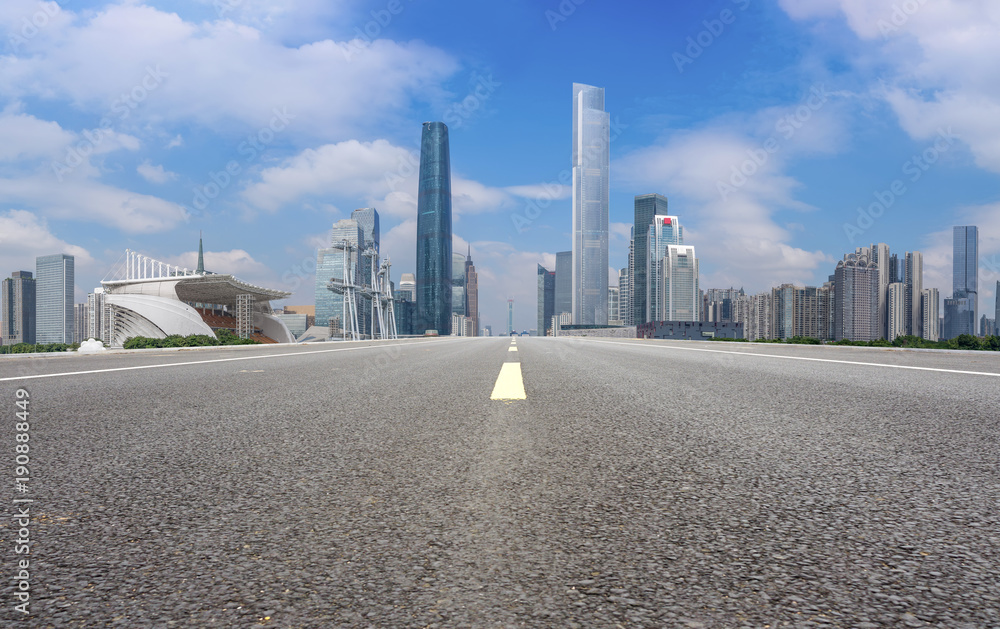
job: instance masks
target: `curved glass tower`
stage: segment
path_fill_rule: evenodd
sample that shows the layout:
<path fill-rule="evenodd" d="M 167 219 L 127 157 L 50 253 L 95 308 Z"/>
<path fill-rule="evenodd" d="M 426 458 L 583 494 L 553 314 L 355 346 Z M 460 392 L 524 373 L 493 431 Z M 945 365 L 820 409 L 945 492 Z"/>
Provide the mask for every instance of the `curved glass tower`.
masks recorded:
<path fill-rule="evenodd" d="M 440 122 L 425 122 L 422 131 L 418 195 L 416 274 L 416 333 L 420 334 L 428 330 L 437 330 L 441 335 L 451 334 L 452 296 L 452 220 L 449 139 L 447 126 Z"/>
<path fill-rule="evenodd" d="M 573 323 L 607 325 L 608 320 L 609 192 L 610 115 L 604 110 L 604 89 L 586 85 L 573 83 L 573 160 L 572 165 L 573 191 L 572 303 Z"/>

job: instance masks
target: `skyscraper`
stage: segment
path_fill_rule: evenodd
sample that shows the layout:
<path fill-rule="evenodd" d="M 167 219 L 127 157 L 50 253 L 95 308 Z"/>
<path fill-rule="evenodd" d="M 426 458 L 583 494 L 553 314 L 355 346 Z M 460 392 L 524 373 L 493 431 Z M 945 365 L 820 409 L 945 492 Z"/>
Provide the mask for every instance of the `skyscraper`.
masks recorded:
<path fill-rule="evenodd" d="M 932 341 L 939 341 L 939 308 L 940 298 L 938 288 L 929 288 L 922 291 L 921 307 L 923 320 L 923 334 L 922 338 Z"/>
<path fill-rule="evenodd" d="M 515 330 L 513 321 L 514 319 L 514 301 L 511 297 L 508 301 L 507 326 L 507 333 L 508 335 L 512 334 Z"/>
<path fill-rule="evenodd" d="M 630 271 L 631 265 L 619 270 L 618 286 L 619 290 L 619 311 L 621 319 L 623 325 L 629 326 L 634 325 L 633 312 L 632 285 Z"/>
<path fill-rule="evenodd" d="M 606 325 L 608 317 L 609 195 L 610 116 L 604 109 L 604 89 L 586 85 L 573 83 L 573 130 L 572 175 L 573 234 L 572 309 L 574 324 L 589 324 Z"/>
<path fill-rule="evenodd" d="M 879 276 L 877 265 L 868 257 L 866 248 L 864 253 L 849 253 L 837 265 L 835 273 L 835 305 L 834 309 L 835 325 L 834 333 L 835 340 L 870 341 L 879 338 L 878 304 Z"/>
<path fill-rule="evenodd" d="M 36 258 L 36 319 L 35 330 L 37 343 L 72 343 L 74 328 L 73 314 L 75 271 L 75 259 L 73 255 L 58 254 Z"/>
<path fill-rule="evenodd" d="M 558 316 L 564 313 L 568 313 L 572 316 L 572 276 L 573 272 L 572 251 L 556 252 L 556 280 L 555 307 L 554 314 Z"/>
<path fill-rule="evenodd" d="M 436 329 L 441 335 L 451 334 L 452 296 L 452 210 L 449 138 L 447 126 L 441 122 L 425 122 L 422 131 L 420 165 L 419 169 L 416 267 L 416 302 L 417 334 Z"/>
<path fill-rule="evenodd" d="M 923 273 L 922 260 L 922 252 L 906 252 L 905 256 L 904 277 L 906 306 L 907 334 L 923 338 L 923 315 L 920 310 L 921 303 Z"/>
<path fill-rule="evenodd" d="M 372 270 L 373 263 L 377 264 L 377 258 L 368 257 L 364 255 L 365 251 L 372 248 L 377 255 L 380 249 L 380 235 L 379 214 L 375 208 L 361 208 L 353 211 L 350 218 L 356 221 L 361 231 L 362 240 L 359 244 L 360 265 L 359 270 L 359 285 L 372 285 Z M 359 328 L 362 335 L 370 335 L 373 329 L 372 322 L 372 300 L 359 294 L 358 301 Z"/>
<path fill-rule="evenodd" d="M 468 316 L 467 310 L 466 291 L 466 256 L 458 252 L 453 252 L 452 257 L 452 273 L 451 277 L 452 285 L 452 305 L 451 314 L 455 315 Z"/>
<path fill-rule="evenodd" d="M 676 216 L 668 216 L 656 215 L 647 230 L 648 251 L 644 261 L 636 260 L 635 267 L 646 266 L 646 313 L 642 321 L 647 322 L 668 319 L 660 319 L 658 313 L 665 311 L 662 302 L 664 298 L 662 292 L 663 283 L 661 278 L 662 266 L 661 262 L 668 251 L 668 245 L 683 245 L 683 229 Z"/>
<path fill-rule="evenodd" d="M 894 341 L 897 337 L 906 335 L 906 330 L 905 285 L 898 282 L 892 282 L 888 287 L 887 313 L 888 321 L 887 335 L 883 337 L 890 341 Z"/>
<path fill-rule="evenodd" d="M 537 269 L 537 328 L 539 336 L 546 336 L 551 329 L 555 306 L 555 273 L 538 264 Z"/>
<path fill-rule="evenodd" d="M 660 272 L 650 275 L 650 280 L 656 282 L 656 291 L 657 299 L 650 301 L 656 305 L 656 310 L 650 310 L 650 321 L 698 321 L 701 298 L 699 288 L 699 269 L 694 247 L 690 246 L 669 244 L 658 264 Z"/>
<path fill-rule="evenodd" d="M 871 244 L 872 260 L 878 265 L 879 277 L 879 297 L 878 301 L 879 333 L 880 338 L 886 338 L 890 340 L 895 337 L 889 336 L 888 321 L 888 307 L 887 302 L 889 285 L 896 281 L 890 277 L 890 254 L 889 245 L 884 243 Z M 905 286 L 903 293 L 905 297 Z"/>
<path fill-rule="evenodd" d="M 416 302 L 416 283 L 414 274 L 408 273 L 403 273 L 400 277 L 399 290 L 407 295 L 407 299 L 412 302 Z"/>
<path fill-rule="evenodd" d="M 478 284 L 478 274 L 471 258 L 471 245 L 466 260 L 466 302 L 467 316 L 471 320 L 473 331 L 471 336 L 479 336 Z"/>
<path fill-rule="evenodd" d="M 338 319 L 337 327 L 343 334 L 351 328 L 346 319 L 348 311 L 345 305 L 348 296 L 329 291 L 328 284 L 331 279 L 345 280 L 350 279 L 357 285 L 361 279 L 361 245 L 364 241 L 364 236 L 356 219 L 340 219 L 333 227 L 331 237 L 331 244 L 335 245 L 346 241 L 353 248 L 346 262 L 346 277 L 345 273 L 345 261 L 346 249 L 333 247 L 319 249 L 317 255 L 317 266 L 315 287 L 316 325 L 329 326 L 332 319 Z"/>
<path fill-rule="evenodd" d="M 632 320 L 636 326 L 646 322 L 646 304 L 648 296 L 646 260 L 648 255 L 649 229 L 656 215 L 668 215 L 668 199 L 660 194 L 647 194 L 634 197 L 633 259 L 641 262 L 634 265 L 632 280 L 633 289 L 632 294 Z"/>
<path fill-rule="evenodd" d="M 962 334 L 975 335 L 978 309 L 978 229 L 974 226 L 954 226 L 953 231 L 953 299 L 945 301 L 945 338 L 950 339 Z"/>
<path fill-rule="evenodd" d="M 36 294 L 37 284 L 30 271 L 17 271 L 12 273 L 11 278 L 3 279 L 0 305 L 2 312 L 2 344 L 11 345 L 22 343 L 34 344 L 36 340 Z"/>

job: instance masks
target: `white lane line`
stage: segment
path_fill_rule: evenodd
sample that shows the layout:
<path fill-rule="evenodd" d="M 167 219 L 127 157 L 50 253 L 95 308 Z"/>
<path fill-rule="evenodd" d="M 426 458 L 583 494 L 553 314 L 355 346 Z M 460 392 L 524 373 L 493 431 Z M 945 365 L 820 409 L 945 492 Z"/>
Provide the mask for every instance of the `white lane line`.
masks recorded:
<path fill-rule="evenodd" d="M 0 378 L 0 382 L 60 377 L 101 373 L 163 368 L 181 366 L 249 360 L 261 360 L 271 358 L 352 351 L 367 349 L 376 349 L 390 347 L 398 347 L 432 343 L 441 341 L 419 341 L 411 343 L 382 344 L 359 347 L 340 348 L 336 349 L 289 352 L 277 354 L 251 356 L 171 363 L 91 370 L 50 374 L 31 375 Z"/>
<path fill-rule="evenodd" d="M 503 364 L 491 395 L 491 400 L 522 400 L 526 399 L 526 394 L 524 389 L 520 363 L 514 362 L 508 362 Z"/>
<path fill-rule="evenodd" d="M 793 360 L 879 367 L 969 375 L 979 375 L 993 377 L 1000 377 L 1000 373 L 956 370 L 948 369 L 864 362 L 843 360 L 814 358 L 757 353 L 681 347 L 669 345 L 645 345 L 647 344 L 591 340 L 590 342 L 606 344 L 623 345 L 621 346 L 656 348 L 698 352 L 715 353 Z"/>

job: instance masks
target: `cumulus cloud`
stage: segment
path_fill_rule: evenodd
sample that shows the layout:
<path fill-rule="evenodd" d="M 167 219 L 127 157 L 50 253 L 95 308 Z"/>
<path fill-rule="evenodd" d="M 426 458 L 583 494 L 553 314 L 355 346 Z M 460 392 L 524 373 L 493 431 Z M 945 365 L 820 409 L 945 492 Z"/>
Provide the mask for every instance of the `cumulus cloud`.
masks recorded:
<path fill-rule="evenodd" d="M 272 287 L 276 286 L 277 273 L 264 264 L 255 260 L 251 254 L 241 249 L 234 249 L 229 251 L 204 251 L 204 259 L 206 269 L 215 273 L 235 275 L 240 279 L 249 283 Z M 163 262 L 184 268 L 193 269 L 197 268 L 198 251 L 190 251 L 177 255 L 164 258 L 155 258 Z"/>
<path fill-rule="evenodd" d="M 226 19 L 194 23 L 144 4 L 111 4 L 96 12 L 59 11 L 63 19 L 46 26 L 47 38 L 34 37 L 16 54 L 0 58 L 0 90 L 11 96 L 56 98 L 73 102 L 80 109 L 134 125 L 145 119 L 192 122 L 216 128 L 242 123 L 240 129 L 268 124 L 274 110 L 286 110 L 295 118 L 289 130 L 304 137 L 339 138 L 380 122 L 412 101 L 438 93 L 438 83 L 458 70 L 458 63 L 448 54 L 419 42 L 401 43 L 377 38 L 359 54 L 349 55 L 348 43 L 325 39 L 291 47 L 265 36 L 258 28 Z"/>
<path fill-rule="evenodd" d="M 812 0 L 782 0 L 781 4 L 793 19 L 829 18 L 832 9 L 841 15 L 859 39 L 869 41 L 880 65 L 890 69 L 881 78 L 887 86 L 878 90 L 896 113 L 903 128 L 914 138 L 927 139 L 942 129 L 951 129 L 968 145 L 980 167 L 993 172 L 1000 172 L 1000 69 L 995 61 L 1000 55 L 1000 5 L 991 0 L 936 0 L 932 2 L 900 2 L 896 0 L 825 0 L 815 3 L 819 8 L 811 11 Z"/>
<path fill-rule="evenodd" d="M 143 178 L 152 183 L 162 184 L 177 178 L 177 174 L 167 171 L 162 165 L 153 166 L 149 160 L 145 160 L 137 167 L 137 171 Z"/>
<path fill-rule="evenodd" d="M 61 239 L 51 232 L 46 220 L 29 211 L 23 210 L 12 210 L 0 214 L 0 267 L 6 271 L 23 270 L 34 272 L 35 257 L 63 253 L 75 256 L 75 264 L 78 269 L 92 267 L 95 263 L 94 259 L 86 249 L 80 246 L 71 244 Z"/>

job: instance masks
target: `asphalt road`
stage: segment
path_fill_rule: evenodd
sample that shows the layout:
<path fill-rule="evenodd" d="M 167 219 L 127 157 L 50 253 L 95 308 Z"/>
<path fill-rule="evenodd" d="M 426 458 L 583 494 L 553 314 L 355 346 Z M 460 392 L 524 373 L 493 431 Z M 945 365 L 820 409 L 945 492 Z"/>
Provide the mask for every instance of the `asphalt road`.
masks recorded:
<path fill-rule="evenodd" d="M 7 513 L 29 506 L 30 554 L 15 554 L 21 525 L 7 516 L 0 525 L 3 568 L 0 625 L 16 627 L 922 627 L 999 627 L 1000 618 L 1000 355 L 704 343 L 518 338 L 466 339 L 440 339 L 401 342 L 0 359 L 0 434 Z M 30 480 L 15 492 L 16 389 L 29 392 Z M 525 400 L 491 400 L 504 362 L 519 362 Z M 30 558 L 30 615 L 17 612 L 18 559 Z"/>

